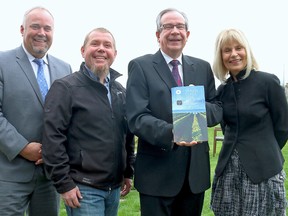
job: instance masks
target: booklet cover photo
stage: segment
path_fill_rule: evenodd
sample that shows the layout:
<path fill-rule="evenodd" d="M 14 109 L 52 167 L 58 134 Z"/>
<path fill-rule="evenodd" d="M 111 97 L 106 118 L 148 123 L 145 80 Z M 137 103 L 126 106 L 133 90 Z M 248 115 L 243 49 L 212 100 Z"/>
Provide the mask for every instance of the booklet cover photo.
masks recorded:
<path fill-rule="evenodd" d="M 208 139 L 207 123 L 206 116 L 206 110 L 205 101 L 204 86 L 183 86 L 179 87 L 174 87 L 171 89 L 172 101 L 173 130 L 174 138 L 174 142 L 179 142 L 183 141 L 187 142 L 196 141 L 207 141 Z"/>

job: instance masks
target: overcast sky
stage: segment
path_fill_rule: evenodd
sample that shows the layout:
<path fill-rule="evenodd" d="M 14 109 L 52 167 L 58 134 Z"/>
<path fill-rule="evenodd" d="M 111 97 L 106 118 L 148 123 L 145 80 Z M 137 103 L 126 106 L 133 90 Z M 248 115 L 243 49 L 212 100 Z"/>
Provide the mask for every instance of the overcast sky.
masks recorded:
<path fill-rule="evenodd" d="M 74 71 L 78 70 L 80 64 L 83 60 L 80 53 L 80 48 L 87 33 L 95 27 L 104 27 L 112 32 L 116 40 L 118 54 L 112 67 L 124 75 L 120 80 L 125 86 L 127 78 L 127 65 L 131 59 L 149 53 L 155 53 L 159 47 L 155 35 L 156 27 L 155 18 L 162 9 L 173 7 L 185 12 L 189 20 L 190 36 L 183 53 L 201 58 L 211 63 L 213 62 L 214 45 L 216 37 L 220 31 L 226 28 L 237 28 L 242 30 L 246 35 L 262 71 L 276 74 L 282 83 L 288 81 L 288 14 L 285 0 L 244 0 L 240 1 L 220 0 L 157 0 L 151 1 L 124 0 L 120 1 L 116 0 L 77 0 L 73 1 L 69 0 L 52 1 L 46 0 L 10 0 L 1 4 L 0 23 L 1 31 L 0 50 L 6 50 L 14 48 L 20 45 L 22 41 L 20 29 L 25 11 L 35 6 L 44 6 L 54 15 L 55 23 L 54 42 L 48 52 L 70 63 Z"/>

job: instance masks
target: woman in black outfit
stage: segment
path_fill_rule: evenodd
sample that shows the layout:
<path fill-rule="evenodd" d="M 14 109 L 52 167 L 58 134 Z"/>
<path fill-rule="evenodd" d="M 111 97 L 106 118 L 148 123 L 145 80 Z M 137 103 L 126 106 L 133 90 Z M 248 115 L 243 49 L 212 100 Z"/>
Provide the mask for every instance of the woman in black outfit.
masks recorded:
<path fill-rule="evenodd" d="M 213 67 L 215 75 L 222 83 L 218 89 L 218 96 L 223 106 L 223 120 L 221 124 L 224 135 L 224 140 L 216 168 L 212 189 L 211 208 L 216 216 L 250 216 L 254 215 L 271 216 L 286 216 L 286 202 L 284 180 L 285 182 L 285 173 L 283 169 L 284 160 L 281 150 L 286 143 L 288 136 L 288 107 L 284 89 L 280 84 L 279 80 L 275 75 L 257 70 L 258 66 L 247 40 L 243 33 L 236 29 L 229 29 L 221 32 L 218 36 L 216 42 L 215 57 Z"/>

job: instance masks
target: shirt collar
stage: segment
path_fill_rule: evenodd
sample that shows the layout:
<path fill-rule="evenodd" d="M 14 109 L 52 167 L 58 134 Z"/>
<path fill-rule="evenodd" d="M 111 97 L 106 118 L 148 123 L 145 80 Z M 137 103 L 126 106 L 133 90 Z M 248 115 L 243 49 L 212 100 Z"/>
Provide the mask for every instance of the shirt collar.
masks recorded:
<path fill-rule="evenodd" d="M 167 64 L 168 64 L 173 60 L 178 60 L 180 64 L 181 66 L 182 64 L 182 54 L 176 59 L 171 58 L 171 57 L 166 54 L 160 49 L 161 52 Z"/>
<path fill-rule="evenodd" d="M 243 79 L 243 77 L 244 77 L 246 72 L 246 68 L 245 68 L 237 74 L 236 77 L 238 81 Z M 232 82 L 234 82 L 233 76 L 232 76 L 231 72 L 229 72 L 230 76 Z"/>

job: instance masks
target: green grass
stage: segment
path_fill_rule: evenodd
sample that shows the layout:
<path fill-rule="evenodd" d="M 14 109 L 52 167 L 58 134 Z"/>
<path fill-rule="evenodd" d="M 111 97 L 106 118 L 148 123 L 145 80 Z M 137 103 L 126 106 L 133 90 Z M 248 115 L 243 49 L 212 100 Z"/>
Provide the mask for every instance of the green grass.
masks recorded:
<path fill-rule="evenodd" d="M 125 197 L 121 198 L 120 203 L 120 207 L 118 213 L 119 216 L 140 216 L 140 208 L 138 192 L 134 189 Z"/>
<path fill-rule="evenodd" d="M 138 192 L 134 189 L 126 196 L 127 197 L 121 198 L 119 211 L 118 215 L 121 216 L 140 216 L 140 208 Z M 213 128 L 209 128 L 208 134 L 209 136 L 210 152 L 211 174 L 211 182 L 214 175 L 214 170 L 217 162 L 218 156 L 221 146 L 221 142 L 217 142 L 217 149 L 215 157 L 212 156 L 213 138 Z M 205 199 L 202 214 L 204 216 L 213 216 L 213 214 L 209 207 L 210 201 L 211 192 L 211 188 L 205 192 Z M 284 165 L 284 169 L 287 175 L 288 175 L 288 143 L 283 149 L 282 151 L 284 156 L 287 160 Z M 65 208 L 64 207 L 62 203 L 61 212 L 61 216 L 66 216 Z M 286 179 L 285 183 L 286 191 L 286 196 L 288 199 L 288 182 Z"/>

